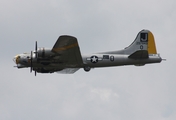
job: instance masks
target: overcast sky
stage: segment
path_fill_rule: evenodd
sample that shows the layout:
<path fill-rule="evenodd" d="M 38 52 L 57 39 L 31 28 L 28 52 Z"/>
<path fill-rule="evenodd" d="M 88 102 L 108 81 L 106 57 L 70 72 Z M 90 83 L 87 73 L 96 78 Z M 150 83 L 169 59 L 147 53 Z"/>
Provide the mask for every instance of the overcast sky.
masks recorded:
<path fill-rule="evenodd" d="M 0 82 L 0 119 L 3 120 L 176 120 L 176 76 L 175 72 L 176 64 L 176 58 L 175 54 L 176 48 L 176 8 L 176 0 L 148 0 L 144 1 L 138 0 L 88 0 L 84 1 L 80 0 L 21 0 L 0 0 L 0 54 L 1 52 L 0 73 L 1 77 Z M 14 68 L 15 64 L 12 59 L 16 54 L 33 51 L 35 41 L 38 41 L 38 46 L 43 47 L 52 47 L 59 36 L 65 34 L 77 37 L 82 54 L 123 49 L 133 42 L 138 32 L 143 29 L 148 29 L 154 33 L 158 53 L 160 53 L 161 57 L 168 60 L 157 64 L 148 65 L 141 67 L 129 66 L 93 69 L 88 73 L 81 69 L 74 74 L 70 75 L 60 74 L 37 74 L 37 77 L 30 73 L 30 69 L 20 69 Z"/>

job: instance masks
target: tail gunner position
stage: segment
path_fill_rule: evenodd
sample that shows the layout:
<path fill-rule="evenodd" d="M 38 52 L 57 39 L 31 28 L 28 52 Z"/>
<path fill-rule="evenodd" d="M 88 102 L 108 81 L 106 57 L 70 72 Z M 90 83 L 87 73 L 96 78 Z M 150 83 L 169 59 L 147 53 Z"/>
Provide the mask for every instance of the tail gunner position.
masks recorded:
<path fill-rule="evenodd" d="M 60 36 L 53 47 L 53 48 L 50 49 L 46 48 L 38 48 L 37 45 L 37 41 L 35 46 L 35 50 L 30 53 L 19 54 L 14 57 L 14 59 L 13 59 L 17 66 L 15 67 L 20 68 L 25 68 L 30 67 L 30 72 L 35 71 L 35 76 L 37 72 L 40 73 L 51 73 L 55 72 L 66 73 L 73 73 L 77 71 L 78 69 L 82 68 L 87 72 L 91 70 L 91 68 L 104 67 L 118 66 L 129 65 L 142 66 L 146 64 L 156 63 L 160 63 L 162 60 L 156 49 L 154 37 L 152 33 L 148 30 L 143 30 L 138 33 L 138 34 L 136 38 L 132 44 L 124 49 L 116 51 L 104 52 L 86 55 L 81 55 L 81 54 L 77 39 L 74 37 L 66 35 Z"/>

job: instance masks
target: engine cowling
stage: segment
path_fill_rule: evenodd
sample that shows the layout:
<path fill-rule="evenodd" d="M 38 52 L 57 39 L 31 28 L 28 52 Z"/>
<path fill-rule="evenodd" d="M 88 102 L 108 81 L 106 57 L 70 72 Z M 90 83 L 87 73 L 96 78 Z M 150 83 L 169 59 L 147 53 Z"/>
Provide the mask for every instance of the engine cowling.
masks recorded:
<path fill-rule="evenodd" d="M 52 56 L 54 53 L 50 50 L 52 49 L 44 48 L 38 48 L 37 52 L 38 54 L 38 58 L 48 58 Z"/>

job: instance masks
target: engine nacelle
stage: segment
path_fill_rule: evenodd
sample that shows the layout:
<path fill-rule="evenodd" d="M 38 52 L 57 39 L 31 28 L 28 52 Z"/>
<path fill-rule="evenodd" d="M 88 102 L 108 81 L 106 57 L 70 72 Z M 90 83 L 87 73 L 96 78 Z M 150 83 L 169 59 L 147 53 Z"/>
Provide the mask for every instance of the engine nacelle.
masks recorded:
<path fill-rule="evenodd" d="M 52 49 L 44 48 L 38 48 L 37 53 L 38 53 L 38 57 L 41 58 L 46 58 L 51 57 L 54 53 L 50 50 Z"/>

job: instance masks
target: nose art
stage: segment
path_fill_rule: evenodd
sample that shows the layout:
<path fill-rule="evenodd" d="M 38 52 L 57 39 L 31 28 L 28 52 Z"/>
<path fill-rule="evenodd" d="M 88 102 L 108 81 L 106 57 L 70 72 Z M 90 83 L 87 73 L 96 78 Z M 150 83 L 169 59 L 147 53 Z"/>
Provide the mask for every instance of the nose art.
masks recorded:
<path fill-rule="evenodd" d="M 17 65 L 19 62 L 19 58 L 20 58 L 18 55 L 14 57 L 13 60 Z"/>

